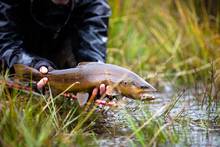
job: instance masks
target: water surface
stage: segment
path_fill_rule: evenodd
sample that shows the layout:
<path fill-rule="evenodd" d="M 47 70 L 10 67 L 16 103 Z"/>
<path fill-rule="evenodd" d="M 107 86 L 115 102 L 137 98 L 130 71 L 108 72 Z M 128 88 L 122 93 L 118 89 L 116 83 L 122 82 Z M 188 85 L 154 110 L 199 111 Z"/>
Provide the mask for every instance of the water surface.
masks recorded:
<path fill-rule="evenodd" d="M 128 137 L 132 132 L 129 126 L 127 118 L 127 113 L 131 116 L 135 118 L 137 123 L 143 121 L 146 117 L 145 110 L 149 111 L 153 115 L 157 113 L 158 117 L 159 117 L 165 113 L 163 111 L 157 112 L 166 105 L 173 104 L 175 100 L 176 102 L 174 106 L 169 113 L 168 117 L 164 118 L 164 124 L 170 121 L 173 121 L 172 125 L 177 133 L 179 140 L 175 144 L 165 143 L 159 145 L 162 146 L 204 146 L 204 147 L 208 146 L 212 147 L 216 146 L 220 146 L 220 126 L 218 125 L 219 115 L 219 111 L 216 103 L 209 103 L 208 98 L 204 98 L 203 93 L 196 92 L 196 94 L 194 90 L 179 90 L 177 91 L 168 90 L 156 94 L 157 99 L 151 102 L 142 102 L 125 98 L 120 101 L 121 107 L 113 109 L 104 108 L 107 110 L 103 112 L 104 118 L 99 120 L 99 128 L 96 130 L 99 135 L 99 139 L 98 141 L 100 146 L 130 146 L 132 145 Z M 199 98 L 200 95 L 203 98 Z"/>

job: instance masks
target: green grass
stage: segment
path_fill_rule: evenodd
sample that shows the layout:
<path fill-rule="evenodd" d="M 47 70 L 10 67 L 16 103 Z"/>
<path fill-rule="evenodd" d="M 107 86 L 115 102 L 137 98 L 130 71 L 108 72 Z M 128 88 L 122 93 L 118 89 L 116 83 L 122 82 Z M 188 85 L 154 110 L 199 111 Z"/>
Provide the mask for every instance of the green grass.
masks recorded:
<path fill-rule="evenodd" d="M 174 90 L 183 85 L 190 87 L 196 87 L 201 84 L 203 85 L 205 96 L 200 99 L 199 93 L 196 99 L 199 105 L 208 104 L 207 113 L 213 109 L 212 101 L 218 102 L 219 87 L 220 87 L 219 73 L 220 37 L 219 33 L 220 18 L 217 12 L 215 16 L 211 16 L 203 4 L 199 2 L 171 0 L 140 0 L 136 1 L 132 0 L 109 0 L 113 12 L 110 21 L 108 52 L 108 62 L 126 67 L 136 72 L 149 81 L 161 91 L 164 87 L 164 83 L 168 82 L 174 85 Z M 95 108 L 86 113 L 75 103 L 61 97 L 38 97 L 27 95 L 17 91 L 10 92 L 2 85 L 0 91 L 0 146 L 77 146 L 98 145 L 98 138 L 94 131 L 96 119 L 101 119 L 98 114 L 94 114 Z M 163 108 L 163 113 L 159 115 L 152 114 L 148 108 L 142 112 L 143 119 L 138 120 L 127 111 L 123 112 L 127 117 L 128 127 L 132 130 L 132 134 L 127 134 L 128 141 L 132 146 L 161 145 L 168 143 L 175 144 L 179 142 L 179 136 L 173 126 L 174 121 L 185 126 L 192 122 L 188 119 L 177 116 L 167 123 L 165 120 L 178 101 L 178 97 L 172 100 L 167 106 Z M 219 124 L 219 118 L 215 121 Z"/>
<path fill-rule="evenodd" d="M 160 108 L 155 114 L 150 114 L 152 113 L 148 112 L 145 110 L 142 111 L 144 118 L 144 119 L 137 122 L 137 118 L 134 117 L 136 116 L 131 116 L 128 111 L 127 113 L 127 118 L 129 125 L 130 128 L 132 129 L 133 133 L 128 136 L 128 140 L 129 139 L 133 140 L 131 142 L 135 145 L 147 146 L 151 146 L 155 145 L 156 146 L 167 143 L 174 144 L 178 142 L 178 134 L 176 134 L 175 129 L 172 128 L 172 122 L 166 123 L 165 124 L 164 118 L 158 113 L 161 113 L 161 111 L 164 111 L 165 107 Z"/>
<path fill-rule="evenodd" d="M 0 140 L 0 144 L 4 146 L 61 146 L 80 145 L 80 146 L 95 145 L 96 144 L 94 136 L 90 129 L 92 125 L 91 121 L 87 121 L 90 119 L 95 120 L 97 116 L 93 117 L 91 113 L 86 113 L 78 107 L 78 105 L 70 100 L 66 99 L 62 97 L 38 97 L 29 95 L 25 95 L 23 92 L 13 91 L 9 92 L 7 88 L 3 88 L 5 89 L 1 92 L 0 109 L 0 133 L 1 131 Z"/>

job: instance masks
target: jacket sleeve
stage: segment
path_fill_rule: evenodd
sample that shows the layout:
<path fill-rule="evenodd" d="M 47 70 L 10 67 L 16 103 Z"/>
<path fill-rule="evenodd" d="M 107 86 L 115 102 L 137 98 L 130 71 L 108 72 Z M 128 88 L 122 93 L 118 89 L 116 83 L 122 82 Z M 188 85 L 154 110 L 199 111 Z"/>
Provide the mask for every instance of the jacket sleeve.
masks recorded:
<path fill-rule="evenodd" d="M 108 26 L 109 16 L 111 15 L 111 11 L 109 6 L 107 0 L 80 0 L 79 8 L 82 10 L 82 14 L 83 18 L 82 22 L 82 26 L 80 26 L 79 31 L 78 30 L 79 36 L 80 46 L 78 50 L 77 57 L 79 61 L 98 61 L 105 62 L 106 58 L 106 46 L 108 38 L 107 39 Z"/>
<path fill-rule="evenodd" d="M 23 64 L 34 67 L 34 68 L 38 68 L 42 65 L 49 66 L 53 66 L 53 64 L 49 61 L 45 59 L 35 56 L 33 56 L 26 51 L 24 47 L 23 38 L 21 34 L 19 31 L 18 22 L 19 18 L 17 14 L 20 6 L 19 1 L 21 0 L 0 0 L 0 59 L 4 64 L 6 68 L 10 68 L 15 64 Z"/>

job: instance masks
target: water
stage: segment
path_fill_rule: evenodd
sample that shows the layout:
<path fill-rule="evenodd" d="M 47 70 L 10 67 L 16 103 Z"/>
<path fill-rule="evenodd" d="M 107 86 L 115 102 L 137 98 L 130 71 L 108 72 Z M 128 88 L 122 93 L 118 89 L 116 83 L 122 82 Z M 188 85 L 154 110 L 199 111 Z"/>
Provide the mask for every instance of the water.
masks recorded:
<path fill-rule="evenodd" d="M 98 122 L 98 126 L 102 129 L 97 128 L 97 134 L 99 134 L 99 146 L 130 146 L 132 145 L 128 137 L 132 132 L 129 126 L 126 113 L 127 112 L 136 119 L 137 123 L 142 120 L 147 118 L 144 115 L 143 110 L 149 110 L 153 114 L 158 113 L 158 117 L 165 111 L 157 112 L 162 108 L 167 105 L 173 103 L 176 99 L 176 103 L 169 113 L 169 117 L 165 118 L 164 122 L 168 122 L 175 118 L 177 118 L 172 125 L 175 129 L 179 137 L 178 142 L 171 145 L 174 146 L 192 146 L 211 147 L 220 146 L 220 127 L 218 122 L 219 118 L 219 111 L 217 108 L 215 103 L 209 103 L 208 99 L 200 98 L 198 97 L 203 95 L 202 91 L 199 93 L 192 90 L 188 90 L 170 91 L 170 88 L 168 88 L 169 91 L 165 90 L 165 92 L 155 94 L 157 98 L 155 101 L 148 103 L 132 100 L 127 98 L 123 98 L 120 102 L 122 106 L 118 108 L 112 109 L 107 108 L 103 113 L 105 117 Z M 159 145 L 162 146 L 171 146 L 169 143 Z"/>

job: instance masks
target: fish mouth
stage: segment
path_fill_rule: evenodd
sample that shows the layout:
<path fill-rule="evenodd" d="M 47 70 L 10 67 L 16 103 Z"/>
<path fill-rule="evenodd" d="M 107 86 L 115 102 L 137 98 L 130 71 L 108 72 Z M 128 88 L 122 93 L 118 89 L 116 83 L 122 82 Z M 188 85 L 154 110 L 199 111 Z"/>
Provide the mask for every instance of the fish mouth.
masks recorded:
<path fill-rule="evenodd" d="M 140 86 L 141 92 L 156 92 L 157 90 L 157 89 L 150 85 L 146 85 L 144 86 Z"/>
<path fill-rule="evenodd" d="M 143 89 L 139 92 L 139 96 L 141 100 L 154 100 L 155 99 L 155 95 L 154 94 L 157 90 L 153 87 L 149 87 L 151 88 L 147 87 L 149 88 Z"/>
<path fill-rule="evenodd" d="M 147 92 L 149 93 L 147 93 L 146 92 L 138 94 L 140 95 L 140 99 L 143 100 L 152 100 L 156 99 L 155 95 L 152 93 Z"/>
<path fill-rule="evenodd" d="M 141 94 L 150 93 L 157 92 L 157 89 L 153 87 L 148 87 L 144 88 L 141 88 L 138 93 Z"/>

